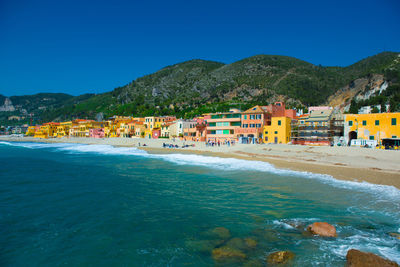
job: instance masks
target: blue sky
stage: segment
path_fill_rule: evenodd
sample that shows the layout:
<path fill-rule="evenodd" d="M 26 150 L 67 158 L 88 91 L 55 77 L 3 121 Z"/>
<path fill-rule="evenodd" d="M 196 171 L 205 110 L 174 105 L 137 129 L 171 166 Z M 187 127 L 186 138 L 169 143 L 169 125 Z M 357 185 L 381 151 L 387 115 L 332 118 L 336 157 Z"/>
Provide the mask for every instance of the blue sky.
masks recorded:
<path fill-rule="evenodd" d="M 325 66 L 347 66 L 359 60 L 386 50 L 400 52 L 400 0 L 362 1 L 250 1 L 100 1 L 48 1 L 0 0 L 0 94 L 9 95 L 31 94 L 41 92 L 61 92 L 77 95 L 85 93 L 101 93 L 126 84 L 138 77 L 155 72 L 165 66 L 197 58 L 227 63 L 258 54 L 288 55 Z"/>

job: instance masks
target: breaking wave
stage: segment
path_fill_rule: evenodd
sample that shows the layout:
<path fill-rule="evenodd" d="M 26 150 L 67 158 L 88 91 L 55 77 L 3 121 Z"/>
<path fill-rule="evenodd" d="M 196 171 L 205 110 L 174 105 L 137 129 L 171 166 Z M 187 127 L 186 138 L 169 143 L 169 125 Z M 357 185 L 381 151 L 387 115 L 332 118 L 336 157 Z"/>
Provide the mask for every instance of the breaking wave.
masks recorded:
<path fill-rule="evenodd" d="M 200 166 L 210 168 L 215 168 L 227 171 L 251 171 L 272 173 L 278 175 L 284 175 L 300 177 L 308 179 L 316 179 L 323 183 L 339 188 L 373 193 L 393 199 L 400 203 L 400 190 L 393 186 L 372 184 L 367 182 L 362 182 L 338 180 L 329 175 L 283 169 L 276 168 L 272 164 L 261 161 L 254 161 L 232 158 L 226 158 L 189 154 L 171 153 L 173 154 L 150 154 L 135 147 L 116 147 L 109 145 L 93 145 L 69 143 L 41 143 L 19 142 L 10 142 L 0 141 L 0 144 L 12 146 L 16 146 L 33 149 L 52 149 L 57 151 L 61 151 L 69 153 L 92 153 L 106 155 L 120 155 L 137 156 L 167 161 L 179 165 L 185 165 Z"/>

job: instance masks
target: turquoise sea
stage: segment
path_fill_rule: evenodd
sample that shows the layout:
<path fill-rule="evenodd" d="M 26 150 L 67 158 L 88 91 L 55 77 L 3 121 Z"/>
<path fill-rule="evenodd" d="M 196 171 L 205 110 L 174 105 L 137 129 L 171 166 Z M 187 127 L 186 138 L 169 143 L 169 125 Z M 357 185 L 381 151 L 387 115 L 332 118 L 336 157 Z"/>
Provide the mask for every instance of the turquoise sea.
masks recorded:
<path fill-rule="evenodd" d="M 292 266 L 344 266 L 346 251 L 351 248 L 372 252 L 400 263 L 400 241 L 389 235 L 390 232 L 400 232 L 400 191 L 393 187 L 335 180 L 329 176 L 276 169 L 268 163 L 184 154 L 151 155 L 135 148 L 119 148 L 102 145 L 56 144 L 0 142 L 0 266 L 251 266 L 266 266 L 266 257 L 269 253 L 280 250 L 291 250 L 296 254 Z M 334 225 L 338 232 L 338 238 L 326 238 L 311 236 L 302 230 L 308 225 L 317 221 L 325 221 Z M 228 245 L 241 252 L 246 256 L 226 261 L 214 261 L 211 255 L 212 249 Z M 256 241 L 256 247 L 244 245 L 246 237 Z"/>

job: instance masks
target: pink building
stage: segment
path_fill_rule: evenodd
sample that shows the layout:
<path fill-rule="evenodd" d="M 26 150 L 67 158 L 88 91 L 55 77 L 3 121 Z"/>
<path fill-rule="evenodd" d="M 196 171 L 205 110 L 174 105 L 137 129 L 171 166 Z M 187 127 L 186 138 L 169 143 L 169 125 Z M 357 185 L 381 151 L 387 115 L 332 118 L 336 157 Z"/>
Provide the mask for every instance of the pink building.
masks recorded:
<path fill-rule="evenodd" d="M 104 138 L 105 136 L 104 132 L 104 128 L 94 128 L 89 130 L 89 137 L 94 138 Z"/>
<path fill-rule="evenodd" d="M 206 140 L 207 131 L 206 128 L 207 124 L 205 118 L 209 119 L 211 117 L 209 116 L 204 116 L 206 117 L 199 118 L 195 118 L 192 120 L 196 120 L 196 124 L 192 127 L 186 128 L 184 130 L 184 139 L 188 141 L 200 141 L 202 142 Z"/>
<path fill-rule="evenodd" d="M 292 119 L 294 119 L 296 116 L 296 111 L 293 109 L 286 109 L 285 103 L 281 102 L 276 102 L 273 104 L 269 104 L 271 105 L 266 106 L 267 112 L 271 114 L 273 118 L 274 117 L 288 117 Z"/>
<path fill-rule="evenodd" d="M 161 129 L 153 129 L 152 134 L 152 139 L 158 139 L 161 135 Z"/>

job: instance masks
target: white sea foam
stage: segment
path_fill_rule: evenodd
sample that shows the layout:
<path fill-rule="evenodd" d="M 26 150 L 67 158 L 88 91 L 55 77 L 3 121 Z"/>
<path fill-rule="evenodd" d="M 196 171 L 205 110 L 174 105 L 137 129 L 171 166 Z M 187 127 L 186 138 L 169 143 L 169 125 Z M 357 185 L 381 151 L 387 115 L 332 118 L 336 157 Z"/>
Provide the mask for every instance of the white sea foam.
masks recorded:
<path fill-rule="evenodd" d="M 79 145 L 60 147 L 59 146 L 58 150 L 65 151 L 72 153 L 94 153 L 108 155 L 149 155 L 148 153 L 142 150 L 138 149 L 134 147 L 116 147 L 109 145 L 85 145 L 77 144 Z"/>
<path fill-rule="evenodd" d="M 349 237 L 343 238 L 338 238 L 335 242 L 330 242 L 318 241 L 321 242 L 320 246 L 322 250 L 330 251 L 337 255 L 341 257 L 345 257 L 349 249 L 356 249 L 361 251 L 374 253 L 382 256 L 395 262 L 400 263 L 400 253 L 397 246 L 397 241 L 392 239 L 388 237 L 376 236 L 364 233 L 360 233 Z"/>
<path fill-rule="evenodd" d="M 232 158 L 224 158 L 190 154 L 181 154 L 177 153 L 171 154 L 149 154 L 145 151 L 132 147 L 116 147 L 109 145 L 94 145 L 63 143 L 54 143 L 50 144 L 46 143 L 10 142 L 0 142 L 0 144 L 25 147 L 25 148 L 38 149 L 50 148 L 61 151 L 72 153 L 92 153 L 110 155 L 131 155 L 164 160 L 179 165 L 188 165 L 201 166 L 211 168 L 216 168 L 228 171 L 253 171 L 273 173 L 274 174 L 300 177 L 308 179 L 316 179 L 323 183 L 339 188 L 368 192 L 372 192 L 382 196 L 397 200 L 400 204 L 400 190 L 392 186 L 371 184 L 367 182 L 361 182 L 340 180 L 334 179 L 331 175 L 318 174 L 307 172 L 295 171 L 283 169 L 279 169 L 266 162 L 245 160 Z"/>

